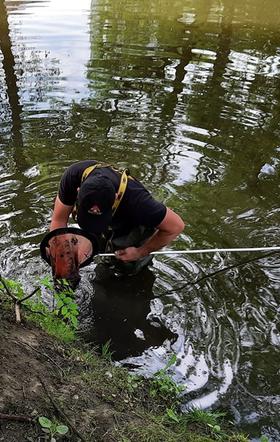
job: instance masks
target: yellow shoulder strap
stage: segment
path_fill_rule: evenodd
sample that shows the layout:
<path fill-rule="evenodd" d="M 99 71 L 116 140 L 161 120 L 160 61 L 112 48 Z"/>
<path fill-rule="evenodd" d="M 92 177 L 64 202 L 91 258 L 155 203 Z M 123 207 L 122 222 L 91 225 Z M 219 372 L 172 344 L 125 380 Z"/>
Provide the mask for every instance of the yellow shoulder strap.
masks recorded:
<path fill-rule="evenodd" d="M 126 168 L 122 173 L 119 188 L 117 194 L 117 196 L 113 205 L 112 208 L 113 216 L 119 206 L 122 199 L 126 190 L 128 181 L 128 176 Z"/>
<path fill-rule="evenodd" d="M 81 180 L 81 184 L 83 182 L 92 171 L 98 167 L 102 167 L 101 164 L 97 164 L 99 163 L 95 164 L 86 168 L 83 172 Z"/>

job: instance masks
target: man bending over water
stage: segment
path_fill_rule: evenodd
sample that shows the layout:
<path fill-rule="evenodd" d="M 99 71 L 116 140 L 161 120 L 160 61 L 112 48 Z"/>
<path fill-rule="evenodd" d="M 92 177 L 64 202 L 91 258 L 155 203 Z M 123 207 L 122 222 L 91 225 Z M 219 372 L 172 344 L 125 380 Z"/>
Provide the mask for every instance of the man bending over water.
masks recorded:
<path fill-rule="evenodd" d="M 82 229 L 98 238 L 99 251 L 115 253 L 115 258 L 110 259 L 110 265 L 114 265 L 116 274 L 134 274 L 150 263 L 152 257 L 150 253 L 158 250 L 167 245 L 181 233 L 184 228 L 184 223 L 180 216 L 160 202 L 154 199 L 145 187 L 127 171 L 120 172 L 112 166 L 100 164 L 93 160 L 76 162 L 66 169 L 61 179 L 58 194 L 56 198 L 50 228 L 52 230 L 57 228 L 66 227 L 71 213 Z"/>

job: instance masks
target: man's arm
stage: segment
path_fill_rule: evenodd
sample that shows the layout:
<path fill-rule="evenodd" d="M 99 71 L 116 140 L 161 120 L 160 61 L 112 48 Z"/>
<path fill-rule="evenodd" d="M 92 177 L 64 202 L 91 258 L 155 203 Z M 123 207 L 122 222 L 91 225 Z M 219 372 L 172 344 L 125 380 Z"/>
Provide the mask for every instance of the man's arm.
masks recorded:
<path fill-rule="evenodd" d="M 51 231 L 57 228 L 66 227 L 68 222 L 68 220 L 73 208 L 73 206 L 69 206 L 62 203 L 59 197 L 60 196 L 57 196 L 55 201 L 53 213 L 50 226 L 50 231 Z"/>
<path fill-rule="evenodd" d="M 137 248 L 135 247 L 129 247 L 123 250 L 116 251 L 116 257 L 123 261 L 134 261 L 148 255 L 152 252 L 160 249 L 168 244 L 180 234 L 183 230 L 185 226 L 183 221 L 180 216 L 170 209 L 168 207 L 166 214 L 163 220 L 158 227 L 154 235 L 147 240 L 143 245 Z"/>

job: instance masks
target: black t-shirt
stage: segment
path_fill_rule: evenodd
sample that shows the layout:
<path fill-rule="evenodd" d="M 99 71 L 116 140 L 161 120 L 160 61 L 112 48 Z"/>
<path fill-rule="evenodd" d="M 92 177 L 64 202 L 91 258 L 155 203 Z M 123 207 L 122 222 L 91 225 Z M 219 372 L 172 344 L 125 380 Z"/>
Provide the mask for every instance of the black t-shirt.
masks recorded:
<path fill-rule="evenodd" d="M 166 206 L 155 200 L 145 187 L 136 179 L 128 179 L 127 188 L 120 204 L 113 218 L 112 229 L 121 234 L 125 234 L 135 227 L 140 225 L 155 228 L 162 222 L 166 214 Z M 74 205 L 77 197 L 77 189 L 80 187 L 83 173 L 86 168 L 98 162 L 91 160 L 86 160 L 75 163 L 65 170 L 60 182 L 59 193 L 59 197 L 62 203 L 70 206 Z M 109 178 L 113 184 L 117 193 L 119 186 L 121 174 L 109 167 L 99 167 L 89 174 L 97 175 L 100 174 Z"/>

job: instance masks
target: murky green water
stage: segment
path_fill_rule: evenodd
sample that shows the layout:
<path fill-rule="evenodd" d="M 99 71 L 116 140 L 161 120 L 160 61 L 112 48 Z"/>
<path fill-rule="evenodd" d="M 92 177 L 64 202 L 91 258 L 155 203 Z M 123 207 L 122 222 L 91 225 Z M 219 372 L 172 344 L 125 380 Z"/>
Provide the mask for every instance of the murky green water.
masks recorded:
<path fill-rule="evenodd" d="M 15 1 L 0 1 L 0 191 L 1 272 L 9 277 L 20 278 L 26 285 L 50 271 L 39 257 L 38 245 L 47 229 L 60 176 L 65 167 L 77 160 L 91 158 L 130 168 L 156 196 L 180 213 L 186 222 L 185 233 L 171 246 L 175 248 L 250 247 L 279 245 L 280 95 L 280 10 L 277 0 L 174 0 L 145 0 Z M 102 285 L 95 283 L 95 264 L 83 271 L 83 280 L 77 295 L 80 300 L 84 327 L 98 340 L 112 339 L 112 344 L 125 364 L 148 376 L 165 364 L 173 351 L 179 356 L 173 377 L 186 386 L 186 406 L 225 407 L 231 411 L 237 424 L 255 440 L 264 433 L 273 441 L 279 441 L 280 381 L 280 334 L 279 317 L 280 257 L 274 255 L 191 285 L 197 278 L 255 255 L 224 254 L 181 257 L 157 257 L 152 270 L 141 277 L 122 283 Z"/>

